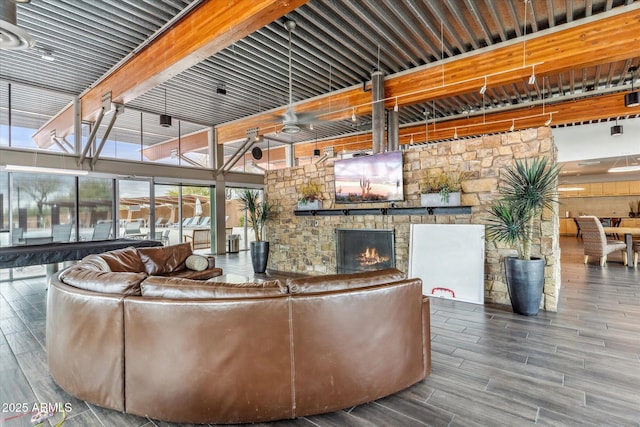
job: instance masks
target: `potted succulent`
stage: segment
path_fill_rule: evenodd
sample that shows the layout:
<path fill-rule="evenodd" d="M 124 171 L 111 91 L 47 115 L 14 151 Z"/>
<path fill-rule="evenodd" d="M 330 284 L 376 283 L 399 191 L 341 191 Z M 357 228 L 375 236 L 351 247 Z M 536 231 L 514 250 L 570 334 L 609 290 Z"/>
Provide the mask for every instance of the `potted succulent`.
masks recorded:
<path fill-rule="evenodd" d="M 461 188 L 462 182 L 468 178 L 468 173 L 459 171 L 449 171 L 435 174 L 426 172 L 421 181 L 421 206 L 435 207 L 450 206 L 460 206 Z"/>
<path fill-rule="evenodd" d="M 301 195 L 298 201 L 297 206 L 298 210 L 317 210 L 322 209 L 322 193 L 320 184 L 316 183 L 306 183 L 300 187 L 299 191 Z"/>
<path fill-rule="evenodd" d="M 239 198 L 242 204 L 240 210 L 246 210 L 248 225 L 252 227 L 255 235 L 255 241 L 250 243 L 250 249 L 253 267 L 255 273 L 265 273 L 269 252 L 269 242 L 262 240 L 264 226 L 275 214 L 274 206 L 264 199 L 260 200 L 260 192 L 256 190 L 251 190 L 247 189 L 240 194 Z"/>
<path fill-rule="evenodd" d="M 534 315 L 538 313 L 544 285 L 544 259 L 532 257 L 532 245 L 535 222 L 540 219 L 543 209 L 552 207 L 553 203 L 557 202 L 556 196 L 559 167 L 548 163 L 547 157 L 530 161 L 516 161 L 515 165 L 503 172 L 499 189 L 501 196 L 490 208 L 490 216 L 486 237 L 515 246 L 518 257 L 505 257 L 505 271 L 508 290 L 514 312 L 525 315 Z"/>

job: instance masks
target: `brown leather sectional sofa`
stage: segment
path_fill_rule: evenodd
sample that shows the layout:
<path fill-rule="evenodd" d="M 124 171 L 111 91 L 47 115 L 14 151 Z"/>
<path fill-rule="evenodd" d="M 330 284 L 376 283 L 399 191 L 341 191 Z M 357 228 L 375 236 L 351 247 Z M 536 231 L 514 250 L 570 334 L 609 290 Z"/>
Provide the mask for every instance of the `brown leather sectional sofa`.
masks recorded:
<path fill-rule="evenodd" d="M 376 272 L 289 279 L 286 283 L 274 282 L 239 284 L 206 282 L 174 277 L 145 277 L 136 285 L 119 277 L 118 292 L 108 293 L 110 286 L 82 288 L 76 276 L 75 287 L 65 282 L 70 275 L 65 271 L 51 280 L 48 299 L 47 334 L 48 363 L 53 379 L 66 391 L 79 398 L 104 407 L 161 420 L 188 423 L 239 423 L 269 421 L 329 412 L 374 400 L 401 390 L 423 379 L 431 370 L 429 299 L 422 296 L 420 279 L 406 279 L 397 269 Z"/>

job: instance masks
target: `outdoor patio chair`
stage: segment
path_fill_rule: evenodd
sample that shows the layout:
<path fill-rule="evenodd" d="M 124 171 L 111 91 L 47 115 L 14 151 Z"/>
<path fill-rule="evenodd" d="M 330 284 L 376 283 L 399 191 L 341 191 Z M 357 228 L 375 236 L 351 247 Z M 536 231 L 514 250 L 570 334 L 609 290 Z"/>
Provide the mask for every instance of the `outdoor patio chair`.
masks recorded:
<path fill-rule="evenodd" d="M 620 251 L 623 257 L 624 266 L 627 263 L 626 250 L 627 246 L 624 242 L 615 240 L 607 240 L 603 227 L 599 219 L 594 216 L 582 216 L 577 218 L 583 238 L 584 250 L 584 263 L 587 264 L 589 257 L 594 256 L 599 258 L 601 267 L 606 264 L 608 254 L 616 251 Z"/>
<path fill-rule="evenodd" d="M 102 222 L 98 223 L 94 226 L 93 233 L 91 240 L 106 240 L 111 237 L 112 223 L 110 222 Z"/>
<path fill-rule="evenodd" d="M 19 245 L 24 243 L 23 237 L 24 233 L 24 229 L 20 227 L 17 227 L 12 229 L 12 245 Z"/>
<path fill-rule="evenodd" d="M 71 239 L 72 228 L 72 224 L 56 224 L 52 226 L 52 242 L 69 242 Z"/>

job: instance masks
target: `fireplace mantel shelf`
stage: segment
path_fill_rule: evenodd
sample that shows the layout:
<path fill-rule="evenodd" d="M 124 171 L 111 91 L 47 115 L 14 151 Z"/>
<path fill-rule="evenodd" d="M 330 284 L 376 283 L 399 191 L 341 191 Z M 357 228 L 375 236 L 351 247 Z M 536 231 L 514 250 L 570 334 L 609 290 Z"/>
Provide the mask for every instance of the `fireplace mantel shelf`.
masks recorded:
<path fill-rule="evenodd" d="M 471 214 L 471 206 L 452 206 L 450 207 L 421 207 L 379 208 L 355 208 L 333 209 L 307 210 L 294 210 L 294 216 L 328 216 L 371 215 L 458 215 Z"/>

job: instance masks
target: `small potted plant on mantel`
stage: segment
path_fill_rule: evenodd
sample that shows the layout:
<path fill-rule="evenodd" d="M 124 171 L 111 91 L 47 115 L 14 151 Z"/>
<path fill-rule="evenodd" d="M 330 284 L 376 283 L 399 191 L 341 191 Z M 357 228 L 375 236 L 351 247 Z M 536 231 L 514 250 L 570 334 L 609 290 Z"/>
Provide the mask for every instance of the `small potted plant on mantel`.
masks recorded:
<path fill-rule="evenodd" d="M 305 184 L 300 187 L 299 191 L 301 196 L 298 200 L 297 207 L 298 210 L 317 210 L 322 209 L 322 193 L 320 184 L 311 182 Z"/>
<path fill-rule="evenodd" d="M 469 173 L 460 171 L 451 171 L 436 173 L 430 173 L 427 171 L 424 175 L 421 181 L 421 206 L 430 207 L 460 206 L 461 202 L 461 192 L 462 182 L 468 178 Z"/>

